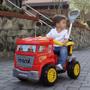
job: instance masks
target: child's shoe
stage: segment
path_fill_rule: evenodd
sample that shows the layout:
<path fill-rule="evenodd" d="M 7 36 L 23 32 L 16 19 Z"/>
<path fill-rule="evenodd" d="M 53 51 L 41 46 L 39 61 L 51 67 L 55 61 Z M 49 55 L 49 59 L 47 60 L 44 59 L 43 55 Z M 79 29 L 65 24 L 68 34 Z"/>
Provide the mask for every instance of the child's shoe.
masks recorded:
<path fill-rule="evenodd" d="M 59 70 L 63 70 L 63 66 L 60 64 L 59 64 L 55 67 Z"/>

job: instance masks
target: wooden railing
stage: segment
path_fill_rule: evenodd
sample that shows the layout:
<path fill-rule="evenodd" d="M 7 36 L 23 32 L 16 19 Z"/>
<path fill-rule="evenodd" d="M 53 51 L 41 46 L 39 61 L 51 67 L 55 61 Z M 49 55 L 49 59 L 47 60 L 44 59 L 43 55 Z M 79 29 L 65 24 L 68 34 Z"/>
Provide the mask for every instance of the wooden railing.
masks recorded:
<path fill-rule="evenodd" d="M 0 17 L 16 17 L 17 18 L 30 20 L 37 21 L 38 19 L 37 17 L 31 16 L 26 15 L 28 14 L 22 13 L 24 14 L 15 12 L 7 11 L 0 11 Z"/>

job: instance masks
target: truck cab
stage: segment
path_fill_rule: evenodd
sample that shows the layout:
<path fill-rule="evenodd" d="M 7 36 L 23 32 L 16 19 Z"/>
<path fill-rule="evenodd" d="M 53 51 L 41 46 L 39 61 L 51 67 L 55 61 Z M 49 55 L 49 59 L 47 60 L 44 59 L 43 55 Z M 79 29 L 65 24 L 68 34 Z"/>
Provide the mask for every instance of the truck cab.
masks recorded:
<path fill-rule="evenodd" d="M 57 62 L 56 56 L 53 51 L 53 39 L 44 37 L 40 38 L 41 37 L 37 37 L 35 38 L 31 38 L 19 39 L 16 41 L 17 47 L 15 52 L 14 63 L 14 76 L 20 78 L 28 78 L 34 80 L 39 80 L 40 78 L 43 67 L 44 67 L 49 64 L 56 64 Z"/>

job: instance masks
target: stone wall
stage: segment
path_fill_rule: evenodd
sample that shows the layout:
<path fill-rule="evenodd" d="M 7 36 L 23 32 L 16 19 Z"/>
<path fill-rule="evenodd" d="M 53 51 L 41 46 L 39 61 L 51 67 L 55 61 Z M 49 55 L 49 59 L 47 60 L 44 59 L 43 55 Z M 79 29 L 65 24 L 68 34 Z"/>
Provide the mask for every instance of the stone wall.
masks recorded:
<path fill-rule="evenodd" d="M 6 18 L 0 18 L 0 51 L 6 50 L 10 51 L 14 51 L 16 45 L 15 44 L 16 39 L 18 38 L 22 38 L 32 36 L 34 36 L 34 22 L 26 20 L 22 20 L 14 18 L 12 19 L 8 18 L 10 19 Z M 74 42 L 75 40 L 75 49 L 79 49 L 89 47 L 90 45 L 90 30 L 84 27 L 82 27 L 84 28 L 74 27 L 72 31 L 72 33 L 71 37 L 73 40 Z M 37 36 L 41 36 L 40 35 L 44 36 L 50 29 L 44 26 L 45 27 L 37 28 Z"/>
<path fill-rule="evenodd" d="M 14 50 L 15 46 L 15 42 L 17 38 L 26 37 L 30 35 L 31 29 L 33 29 L 33 22 L 29 20 L 16 19 L 16 18 L 11 19 L 9 18 L 10 19 L 6 18 L 0 18 L 0 51 L 3 51 L 4 49 L 9 50 Z"/>

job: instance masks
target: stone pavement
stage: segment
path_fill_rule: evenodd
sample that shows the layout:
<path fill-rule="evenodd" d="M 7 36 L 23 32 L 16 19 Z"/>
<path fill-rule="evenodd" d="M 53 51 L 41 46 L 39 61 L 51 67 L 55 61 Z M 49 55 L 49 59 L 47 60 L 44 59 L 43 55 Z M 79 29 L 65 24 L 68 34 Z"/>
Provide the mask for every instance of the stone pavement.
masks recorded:
<path fill-rule="evenodd" d="M 81 67 L 81 72 L 80 76 L 77 80 L 73 80 L 69 79 L 66 73 L 60 75 L 58 80 L 56 84 L 54 86 L 50 87 L 45 87 L 38 83 L 30 82 L 21 82 L 17 79 L 12 76 L 13 61 L 12 60 L 2 61 L 4 60 L 0 58 L 0 90 L 90 90 L 90 49 L 84 49 L 86 50 L 76 51 L 75 50 L 74 55 L 78 57 L 76 58 L 80 61 Z"/>

